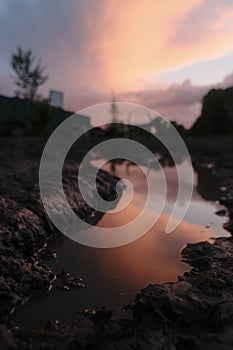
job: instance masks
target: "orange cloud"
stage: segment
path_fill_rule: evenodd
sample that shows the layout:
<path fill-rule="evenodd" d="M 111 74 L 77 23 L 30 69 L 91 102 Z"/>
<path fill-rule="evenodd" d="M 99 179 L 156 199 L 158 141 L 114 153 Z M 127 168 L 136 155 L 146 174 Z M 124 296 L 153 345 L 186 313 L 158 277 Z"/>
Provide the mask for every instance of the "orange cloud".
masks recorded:
<path fill-rule="evenodd" d="M 150 74 L 154 74 L 169 69 L 175 69 L 202 59 L 207 60 L 229 51 L 232 43 L 233 26 L 230 21 L 233 17 L 233 12 L 229 11 L 233 6 L 219 5 L 216 12 L 212 1 L 192 0 L 187 2 L 182 0 L 169 0 L 163 3 L 150 0 L 143 2 L 137 2 L 129 0 L 116 0 L 108 3 L 97 20 L 100 27 L 90 44 L 95 58 L 95 71 L 91 70 L 87 75 L 91 75 L 93 82 L 98 84 L 100 90 L 112 89 L 122 91 L 129 89 L 134 90 L 144 85 Z M 210 18 L 206 15 L 208 10 Z"/>
<path fill-rule="evenodd" d="M 189 2 L 185 2 L 181 0 L 175 2 L 172 0 L 166 1 L 166 4 L 156 2 L 153 0 L 147 0 L 147 2 L 134 2 L 130 0 L 126 1 L 113 1 L 103 16 L 103 21 L 105 24 L 100 36 L 96 41 L 97 45 L 96 50 L 102 75 L 102 82 L 111 88 L 124 89 L 135 87 L 135 82 L 139 80 L 144 74 L 164 67 L 164 58 L 169 56 L 167 48 L 167 40 L 173 33 L 176 21 L 201 1 L 199 0 L 193 0 Z M 107 14 L 108 18 L 104 18 Z"/>
<path fill-rule="evenodd" d="M 35 1 L 34 6 L 28 6 L 27 1 L 16 2 L 12 0 L 2 0 L 3 5 L 0 14 L 3 29 L 0 34 L 0 40 L 4 49 L 2 53 L 2 62 L 0 68 L 0 73 L 5 75 L 4 81 L 0 86 L 0 90 L 4 93 L 10 90 L 6 86 L 11 84 L 13 90 L 13 84 L 9 76 L 7 81 L 6 72 L 9 68 L 9 57 L 17 45 L 31 49 L 44 61 L 50 79 L 41 91 L 46 95 L 48 89 L 57 89 L 65 92 L 65 100 L 74 102 L 66 102 L 67 108 L 80 105 L 78 100 L 82 100 L 81 104 L 85 105 L 89 95 L 93 95 L 96 102 L 105 102 L 113 89 L 118 96 L 123 93 L 156 89 L 161 89 L 161 82 L 156 82 L 157 74 L 163 71 L 170 71 L 193 63 L 200 60 L 209 60 L 220 56 L 233 49 L 232 45 L 233 29 L 233 4 L 231 0 L 168 0 L 164 1 L 148 0 L 141 1 L 125 0 L 90 0 L 86 1 L 76 0 L 68 4 L 63 1 L 51 0 L 47 2 Z M 17 12 L 17 18 L 13 15 Z"/>

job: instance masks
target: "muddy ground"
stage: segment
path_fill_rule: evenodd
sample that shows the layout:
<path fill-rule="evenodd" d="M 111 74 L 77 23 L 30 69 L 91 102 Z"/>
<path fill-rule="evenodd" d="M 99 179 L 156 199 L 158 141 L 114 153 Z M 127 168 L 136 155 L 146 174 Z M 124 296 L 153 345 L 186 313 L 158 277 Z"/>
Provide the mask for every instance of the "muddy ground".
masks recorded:
<path fill-rule="evenodd" d="M 192 269 L 183 276 L 179 276 L 177 282 L 150 285 L 135 296 L 135 303 L 127 306 L 121 316 L 112 310 L 89 311 L 78 314 L 75 322 L 68 324 L 50 320 L 45 329 L 35 330 L 18 328 L 12 322 L 11 317 L 12 311 L 33 294 L 51 288 L 56 277 L 46 266 L 40 264 L 40 254 L 50 254 L 46 249 L 46 243 L 51 236 L 57 233 L 45 214 L 40 200 L 38 182 L 38 164 L 45 140 L 36 138 L 1 138 L 0 143 L 1 162 L 0 167 L 0 297 L 0 349 L 150 349 L 179 350 L 188 349 L 233 349 L 233 238 L 219 238 L 212 244 L 205 242 L 187 245 L 182 252 L 182 257 L 185 262 L 189 263 Z M 233 146 L 232 137 L 205 138 L 186 139 L 187 145 L 191 153 L 194 166 L 198 174 L 198 188 L 203 197 L 207 196 L 206 186 L 211 186 L 211 200 L 217 200 L 226 207 L 229 219 L 225 227 L 233 235 Z M 72 184 L 75 176 L 72 161 L 66 165 L 66 195 L 74 210 L 84 219 L 91 222 L 98 221 L 102 214 L 94 211 L 83 202 L 78 192 L 73 196 Z M 98 189 L 105 198 L 115 198 L 115 185 L 118 179 L 100 171 L 98 178 Z M 213 173 L 213 183 L 202 182 L 202 174 L 207 171 Z M 72 278 L 66 282 L 72 284 L 75 289 L 80 287 L 79 282 Z M 85 151 L 81 148 L 76 152 L 77 159 L 81 158 Z"/>

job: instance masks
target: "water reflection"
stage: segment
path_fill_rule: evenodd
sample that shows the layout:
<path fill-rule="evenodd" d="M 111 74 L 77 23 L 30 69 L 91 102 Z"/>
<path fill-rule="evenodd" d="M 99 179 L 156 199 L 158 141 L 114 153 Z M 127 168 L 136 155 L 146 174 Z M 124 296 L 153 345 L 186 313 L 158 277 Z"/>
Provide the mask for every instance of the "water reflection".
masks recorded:
<path fill-rule="evenodd" d="M 167 200 L 164 213 L 157 222 L 144 236 L 130 244 L 118 248 L 102 249 L 86 247 L 70 240 L 61 234 L 54 238 L 49 244 L 49 249 L 55 249 L 58 255 L 58 261 L 47 261 L 46 264 L 52 268 L 55 273 L 59 273 L 63 270 L 68 271 L 71 275 L 83 277 L 86 288 L 82 289 L 75 289 L 65 293 L 55 288 L 49 293 L 35 298 L 16 311 L 14 321 L 22 326 L 31 327 L 42 327 L 48 319 L 73 320 L 78 310 L 88 308 L 98 308 L 102 306 L 113 307 L 119 307 L 126 303 L 131 302 L 138 291 L 150 283 L 160 283 L 177 280 L 177 276 L 182 274 L 190 268 L 186 265 L 180 262 L 180 251 L 187 243 L 191 243 L 208 240 L 212 237 L 227 234 L 221 227 L 225 219 L 214 214 L 220 207 L 214 202 L 208 202 L 202 199 L 195 187 L 191 204 L 184 221 L 180 224 L 172 234 L 166 235 L 164 231 L 170 212 L 177 194 L 177 179 L 175 167 L 164 168 L 168 188 Z M 105 214 L 98 223 L 98 227 L 113 227 L 125 224 L 136 217 L 145 203 L 147 192 L 146 178 L 138 166 L 120 162 L 112 169 L 110 162 L 104 165 L 105 170 L 112 172 L 121 178 L 127 178 L 134 186 L 134 195 L 130 204 L 119 212 Z M 148 168 L 149 176 L 152 176 L 156 195 L 159 190 L 159 172 Z M 184 162 L 180 165 L 183 176 L 183 181 L 186 186 L 190 186 L 186 173 L 186 163 Z M 156 213 L 156 199 L 153 207 L 148 210 L 144 219 L 148 219 Z M 124 194 L 119 203 L 124 200 Z"/>

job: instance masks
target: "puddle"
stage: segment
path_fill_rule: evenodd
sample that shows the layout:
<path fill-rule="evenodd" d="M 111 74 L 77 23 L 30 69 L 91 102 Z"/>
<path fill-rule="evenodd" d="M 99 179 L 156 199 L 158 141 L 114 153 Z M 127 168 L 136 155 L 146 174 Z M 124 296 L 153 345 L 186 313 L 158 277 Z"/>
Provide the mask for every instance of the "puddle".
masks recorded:
<path fill-rule="evenodd" d="M 163 214 L 155 225 L 143 236 L 134 242 L 121 247 L 105 249 L 87 247 L 70 240 L 62 234 L 52 239 L 47 248 L 56 251 L 58 259 L 44 262 L 56 273 L 60 273 L 63 269 L 73 276 L 82 278 L 86 288 L 75 288 L 65 292 L 54 287 L 49 293 L 34 297 L 18 309 L 13 316 L 13 321 L 19 325 L 31 328 L 43 327 L 49 319 L 58 319 L 65 321 L 73 321 L 77 312 L 84 309 L 95 309 L 103 306 L 111 308 L 119 308 L 123 305 L 132 302 L 137 292 L 150 283 L 162 283 L 170 281 L 177 281 L 177 276 L 189 270 L 189 266 L 180 262 L 180 251 L 187 244 L 211 239 L 211 237 L 228 236 L 227 232 L 223 230 L 222 225 L 227 219 L 219 216 L 214 213 L 222 208 L 216 202 L 204 200 L 197 190 L 200 180 L 195 173 L 195 185 L 191 204 L 183 221 L 174 232 L 168 235 L 163 233 L 177 194 L 177 176 L 175 167 L 164 167 L 168 189 L 167 199 Z M 121 212 L 105 214 L 99 222 L 98 227 L 113 227 L 125 224 L 137 216 L 145 201 L 147 188 L 145 178 L 141 170 L 136 166 L 128 166 L 124 163 L 115 166 L 115 170 L 111 168 L 110 164 L 105 164 L 104 168 L 118 176 L 129 180 L 134 186 L 134 195 L 130 204 Z M 158 196 L 160 179 L 156 170 L 150 169 L 145 169 L 153 179 L 154 186 Z M 182 181 L 189 187 L 189 180 L 185 175 L 188 163 L 184 162 L 179 165 L 183 174 Z M 156 196 L 154 204 L 145 215 L 152 216 L 156 210 Z M 202 177 L 201 182 L 205 177 L 205 183 L 208 183 L 208 176 L 213 176 L 207 172 Z M 208 186 L 205 186 L 205 198 L 208 198 Z M 124 193 L 118 204 L 125 200 Z M 98 166 L 98 160 L 93 164 Z"/>

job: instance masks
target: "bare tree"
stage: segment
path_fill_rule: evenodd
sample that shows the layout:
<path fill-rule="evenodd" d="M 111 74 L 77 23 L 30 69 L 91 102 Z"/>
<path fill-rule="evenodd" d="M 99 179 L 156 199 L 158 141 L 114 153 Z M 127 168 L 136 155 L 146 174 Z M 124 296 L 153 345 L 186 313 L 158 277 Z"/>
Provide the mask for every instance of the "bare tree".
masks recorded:
<path fill-rule="evenodd" d="M 11 55 L 11 65 L 15 73 L 15 82 L 17 89 L 15 92 L 17 96 L 24 98 L 29 98 L 27 99 L 35 100 L 39 99 L 38 91 L 39 87 L 47 81 L 48 77 L 44 73 L 45 69 L 42 65 L 40 60 L 36 60 L 36 59 L 31 50 L 22 50 L 19 46 L 17 51 Z"/>

